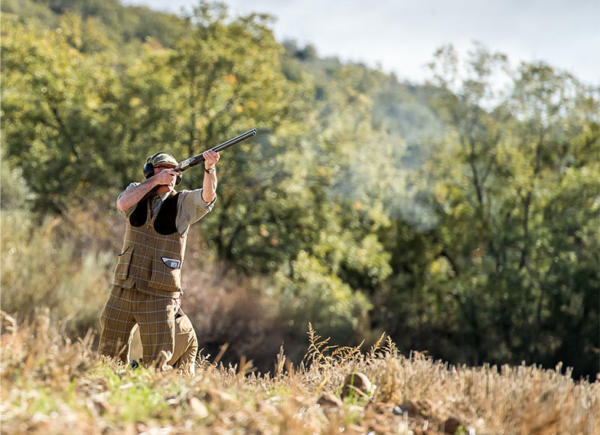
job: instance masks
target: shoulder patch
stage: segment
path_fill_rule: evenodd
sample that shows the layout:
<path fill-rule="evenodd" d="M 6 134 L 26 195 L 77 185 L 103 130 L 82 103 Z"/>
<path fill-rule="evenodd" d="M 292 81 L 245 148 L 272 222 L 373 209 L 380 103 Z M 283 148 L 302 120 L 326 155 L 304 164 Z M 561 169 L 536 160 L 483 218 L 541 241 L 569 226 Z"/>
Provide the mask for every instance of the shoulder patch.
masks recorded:
<path fill-rule="evenodd" d="M 132 226 L 137 227 L 143 226 L 147 219 L 147 203 L 148 199 L 139 201 L 135 209 L 129 217 L 129 221 Z"/>

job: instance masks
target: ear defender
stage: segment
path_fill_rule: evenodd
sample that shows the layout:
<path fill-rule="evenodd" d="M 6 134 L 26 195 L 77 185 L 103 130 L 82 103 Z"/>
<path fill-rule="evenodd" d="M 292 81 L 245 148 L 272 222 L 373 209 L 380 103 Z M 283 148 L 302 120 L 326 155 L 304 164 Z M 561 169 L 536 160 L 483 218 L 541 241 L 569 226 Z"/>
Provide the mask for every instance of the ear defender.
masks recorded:
<path fill-rule="evenodd" d="M 154 173 L 154 168 L 152 163 L 148 162 L 144 164 L 143 171 L 143 172 L 146 179 L 151 177 Z"/>

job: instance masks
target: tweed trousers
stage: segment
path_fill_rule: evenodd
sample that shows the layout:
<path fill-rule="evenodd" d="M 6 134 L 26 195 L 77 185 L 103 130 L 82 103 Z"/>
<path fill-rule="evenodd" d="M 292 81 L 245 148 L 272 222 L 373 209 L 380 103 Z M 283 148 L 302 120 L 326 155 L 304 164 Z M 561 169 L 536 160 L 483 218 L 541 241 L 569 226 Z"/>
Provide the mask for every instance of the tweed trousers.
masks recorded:
<path fill-rule="evenodd" d="M 191 375 L 195 374 L 195 364 L 198 347 L 198 340 L 192 324 L 187 315 L 183 314 L 176 314 L 175 325 L 175 343 L 173 356 L 167 363 L 175 368 L 180 369 L 183 373 Z M 142 356 L 143 349 L 140 336 L 139 328 L 136 324 L 132 331 L 129 344 L 129 356 L 128 360 L 139 360 Z"/>
<path fill-rule="evenodd" d="M 99 352 L 104 355 L 120 358 L 122 362 L 127 363 L 128 345 L 130 333 L 135 323 L 139 325 L 141 341 L 143 348 L 143 361 L 145 365 L 154 364 L 161 368 L 173 357 L 175 342 L 175 315 L 179 305 L 177 299 L 167 296 L 157 296 L 141 292 L 134 288 L 130 289 L 123 288 L 115 285 L 112 289 L 110 296 L 104 307 L 100 320 L 101 331 L 99 347 Z"/>

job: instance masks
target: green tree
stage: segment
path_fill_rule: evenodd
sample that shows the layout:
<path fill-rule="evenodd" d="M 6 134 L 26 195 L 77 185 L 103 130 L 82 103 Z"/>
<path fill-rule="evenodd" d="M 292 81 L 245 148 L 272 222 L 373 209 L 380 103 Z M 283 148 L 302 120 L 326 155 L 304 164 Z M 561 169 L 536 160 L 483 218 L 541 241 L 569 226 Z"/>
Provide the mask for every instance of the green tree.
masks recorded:
<path fill-rule="evenodd" d="M 300 218 L 302 211 L 297 194 L 288 189 L 291 184 L 302 184 L 302 169 L 291 164 L 298 152 L 296 143 L 302 131 L 301 112 L 308 99 L 309 83 L 289 83 L 282 73 L 280 63 L 281 47 L 275 40 L 268 26 L 268 17 L 258 15 L 229 19 L 224 6 L 202 3 L 189 19 L 189 34 L 177 43 L 168 64 L 173 76 L 172 87 L 173 97 L 176 102 L 175 136 L 180 152 L 186 156 L 198 153 L 252 127 L 259 128 L 259 133 L 256 138 L 226 151 L 219 167 L 219 205 L 206 226 L 219 257 L 247 271 L 275 270 L 278 263 L 296 252 L 293 244 L 288 244 L 286 240 L 293 236 L 291 231 L 280 232 L 287 226 L 295 226 L 294 220 Z M 195 186 L 200 184 L 204 173 L 191 171 L 185 174 L 186 185 Z"/>
<path fill-rule="evenodd" d="M 2 109 L 5 115 L 3 140 L 6 145 L 6 156 L 19 165 L 33 192 L 37 194 L 36 205 L 41 209 L 63 210 L 70 197 L 96 196 L 100 192 L 91 190 L 92 186 L 102 188 L 111 186 L 110 172 L 106 170 L 106 159 L 116 151 L 109 139 L 110 130 L 105 123 L 106 112 L 111 110 L 110 102 L 117 80 L 113 70 L 94 59 L 86 57 L 70 44 L 62 31 L 34 30 L 9 18 L 5 20 L 2 31 L 2 74 L 4 79 L 3 88 Z"/>
<path fill-rule="evenodd" d="M 491 55 L 479 47 L 468 62 L 474 75 L 464 78 L 445 73 L 438 76 L 441 90 L 435 103 L 440 113 L 449 120 L 448 135 L 428 166 L 441 225 L 435 233 L 439 243 L 439 257 L 432 262 L 428 287 L 438 294 L 445 311 L 452 313 L 447 326 L 454 327 L 455 338 L 472 349 L 470 361 L 476 363 L 484 360 L 517 362 L 524 359 L 554 365 L 559 357 L 589 371 L 595 356 L 589 355 L 586 364 L 564 351 L 572 348 L 574 328 L 597 324 L 595 307 L 583 308 L 582 301 L 590 301 L 596 293 L 598 261 L 586 248 L 597 245 L 597 212 L 597 160 L 593 156 L 598 154 L 598 95 L 572 77 L 543 64 L 522 64 L 517 72 L 510 73 L 511 91 L 502 95 L 494 95 L 493 77 L 505 61 L 502 55 Z M 440 52 L 442 62 L 436 65 L 442 71 L 460 71 L 459 66 L 451 50 Z M 591 327 L 577 342 L 581 351 L 592 346 L 595 326 Z"/>

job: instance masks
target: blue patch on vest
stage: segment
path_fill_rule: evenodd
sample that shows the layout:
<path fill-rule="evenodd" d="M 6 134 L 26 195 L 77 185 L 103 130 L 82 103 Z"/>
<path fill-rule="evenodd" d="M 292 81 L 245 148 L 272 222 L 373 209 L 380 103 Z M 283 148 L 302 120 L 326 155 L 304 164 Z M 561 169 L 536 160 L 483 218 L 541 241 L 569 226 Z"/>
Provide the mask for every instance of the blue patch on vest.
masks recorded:
<path fill-rule="evenodd" d="M 179 260 L 163 257 L 161 257 L 162 260 L 164 264 L 168 267 L 172 269 L 179 269 L 181 263 Z"/>

